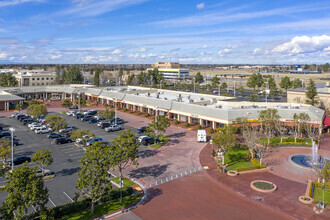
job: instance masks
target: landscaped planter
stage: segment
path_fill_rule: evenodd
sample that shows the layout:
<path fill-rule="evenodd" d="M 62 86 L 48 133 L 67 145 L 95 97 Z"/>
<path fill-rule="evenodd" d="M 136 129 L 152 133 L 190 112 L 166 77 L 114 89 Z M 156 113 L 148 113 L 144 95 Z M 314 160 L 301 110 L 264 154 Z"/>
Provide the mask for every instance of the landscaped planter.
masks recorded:
<path fill-rule="evenodd" d="M 312 204 L 313 203 L 313 199 L 309 197 L 305 196 L 299 196 L 298 198 L 299 202 L 300 202 L 304 204 Z"/>
<path fill-rule="evenodd" d="M 237 176 L 238 174 L 238 172 L 233 170 L 229 170 L 231 171 L 227 171 L 227 175 L 230 176 Z"/>
<path fill-rule="evenodd" d="M 259 192 L 267 193 L 274 192 L 277 188 L 277 186 L 273 183 L 268 181 L 260 180 L 254 180 L 256 181 L 252 181 L 250 185 L 251 188 Z"/>

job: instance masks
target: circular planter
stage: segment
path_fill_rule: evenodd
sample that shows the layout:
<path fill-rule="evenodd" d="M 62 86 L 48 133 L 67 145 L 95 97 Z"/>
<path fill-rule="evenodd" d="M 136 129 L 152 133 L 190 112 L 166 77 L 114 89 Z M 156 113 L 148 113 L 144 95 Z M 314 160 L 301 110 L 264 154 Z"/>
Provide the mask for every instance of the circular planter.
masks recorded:
<path fill-rule="evenodd" d="M 268 181 L 260 180 L 255 180 L 250 183 L 250 187 L 255 190 L 259 192 L 265 193 L 269 193 L 274 192 L 277 188 L 277 186 L 273 183 Z"/>
<path fill-rule="evenodd" d="M 227 175 L 230 176 L 237 176 L 238 174 L 238 172 L 233 170 L 229 170 L 231 171 L 227 171 Z"/>
<path fill-rule="evenodd" d="M 309 197 L 305 196 L 299 196 L 298 198 L 299 202 L 300 202 L 304 204 L 312 204 L 313 203 L 313 199 Z"/>

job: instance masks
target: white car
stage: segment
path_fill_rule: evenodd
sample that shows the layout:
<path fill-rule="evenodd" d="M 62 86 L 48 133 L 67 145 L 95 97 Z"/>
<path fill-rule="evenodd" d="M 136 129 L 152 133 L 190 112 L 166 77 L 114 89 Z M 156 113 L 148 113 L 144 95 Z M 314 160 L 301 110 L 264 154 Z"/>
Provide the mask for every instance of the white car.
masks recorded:
<path fill-rule="evenodd" d="M 30 131 L 31 129 L 32 131 L 38 128 L 40 128 L 47 127 L 45 125 L 37 124 L 33 125 L 30 127 Z"/>
<path fill-rule="evenodd" d="M 141 143 L 143 138 L 148 137 L 147 135 L 142 135 L 138 137 L 138 141 Z"/>
<path fill-rule="evenodd" d="M 40 134 L 48 133 L 52 131 L 52 129 L 51 128 L 44 127 L 40 128 L 39 129 L 37 128 L 35 129 L 35 133 Z"/>
<path fill-rule="evenodd" d="M 59 133 L 62 133 L 72 131 L 73 128 L 70 126 L 65 127 L 67 128 L 61 129 L 60 128 Z"/>
<path fill-rule="evenodd" d="M 74 113 L 74 111 L 69 111 L 66 113 L 68 116 L 72 116 Z"/>
<path fill-rule="evenodd" d="M 18 113 L 14 113 L 9 117 L 14 118 L 18 115 L 20 114 Z"/>
<path fill-rule="evenodd" d="M 121 130 L 124 129 L 119 125 L 112 125 L 110 126 L 106 128 L 105 127 L 105 131 L 110 132 Z"/>
<path fill-rule="evenodd" d="M 40 169 L 38 170 L 37 171 L 36 176 L 39 177 L 47 176 L 51 174 L 51 171 L 47 169 L 43 169 L 43 173 L 41 169 Z"/>
<path fill-rule="evenodd" d="M 27 127 L 31 128 L 32 126 L 39 125 L 41 126 L 41 123 L 35 122 L 33 122 L 27 125 L 29 126 Z"/>

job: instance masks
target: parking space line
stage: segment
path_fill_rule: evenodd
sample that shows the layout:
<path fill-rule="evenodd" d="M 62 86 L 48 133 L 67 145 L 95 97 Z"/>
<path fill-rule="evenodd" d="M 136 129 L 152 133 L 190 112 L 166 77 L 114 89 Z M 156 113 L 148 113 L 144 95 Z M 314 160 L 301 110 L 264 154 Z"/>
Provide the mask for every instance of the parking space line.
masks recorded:
<path fill-rule="evenodd" d="M 68 194 L 63 191 L 63 193 L 72 201 L 70 202 L 74 202 L 73 199 L 70 198 Z"/>
<path fill-rule="evenodd" d="M 53 201 L 49 198 L 48 199 L 52 204 L 55 208 L 56 206 Z"/>

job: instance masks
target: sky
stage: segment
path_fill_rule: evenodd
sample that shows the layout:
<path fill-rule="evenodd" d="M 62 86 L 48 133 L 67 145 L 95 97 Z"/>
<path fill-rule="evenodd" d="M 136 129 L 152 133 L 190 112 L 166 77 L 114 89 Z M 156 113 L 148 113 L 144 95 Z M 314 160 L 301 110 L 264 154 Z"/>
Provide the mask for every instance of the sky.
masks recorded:
<path fill-rule="evenodd" d="M 179 62 L 185 64 L 321 64 L 330 62 L 330 0 L 217 0 L 207 0 L 203 1 L 189 0 L 33 0 L 0 0 L 0 63 L 74 64 L 149 64 L 160 61 Z"/>

